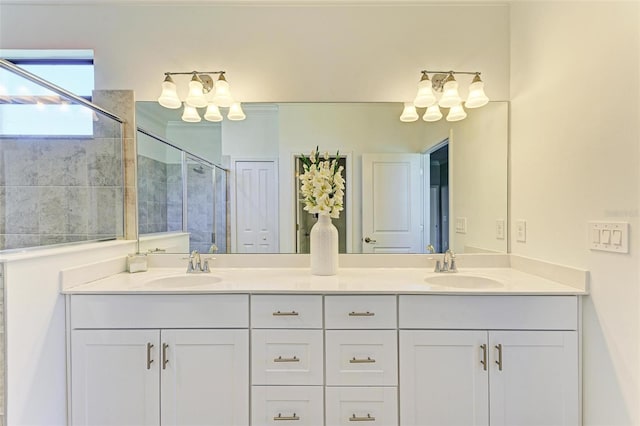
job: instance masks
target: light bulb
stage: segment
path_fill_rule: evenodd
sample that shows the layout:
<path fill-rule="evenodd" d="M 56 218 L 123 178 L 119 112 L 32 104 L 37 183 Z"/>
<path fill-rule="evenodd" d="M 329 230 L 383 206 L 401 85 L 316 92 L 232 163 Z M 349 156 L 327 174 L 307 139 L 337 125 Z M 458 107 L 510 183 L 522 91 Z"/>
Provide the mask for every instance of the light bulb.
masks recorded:
<path fill-rule="evenodd" d="M 223 120 L 223 117 L 218 107 L 218 106 L 211 102 L 208 105 L 207 109 L 204 116 L 205 120 L 213 122 L 219 122 Z"/>
<path fill-rule="evenodd" d="M 158 103 L 162 106 L 171 109 L 175 109 L 179 108 L 182 104 L 177 94 L 177 90 L 175 84 L 168 74 L 162 84 L 162 92 L 158 99 Z"/>
<path fill-rule="evenodd" d="M 215 83 L 215 93 L 213 97 L 213 102 L 217 105 L 221 107 L 230 107 L 235 102 L 231 94 L 229 85 L 224 76 L 224 74 L 220 74 L 219 79 Z"/>
<path fill-rule="evenodd" d="M 458 83 L 453 76 L 453 74 L 450 74 L 445 83 L 443 89 L 443 94 L 439 102 L 439 106 L 446 108 L 450 108 L 461 103 L 461 99 L 458 92 Z"/>
<path fill-rule="evenodd" d="M 476 74 L 469 88 L 469 94 L 467 99 L 465 103 L 465 107 L 470 108 L 478 108 L 483 106 L 487 104 L 489 100 L 484 91 L 484 82 L 480 78 L 478 74 Z"/>
<path fill-rule="evenodd" d="M 183 121 L 188 122 L 200 122 L 201 118 L 198 113 L 197 109 L 195 107 L 188 105 L 185 101 L 184 108 L 184 109 L 182 117 L 181 117 Z"/>
<path fill-rule="evenodd" d="M 414 105 L 421 108 L 431 106 L 437 100 L 433 91 L 432 83 L 429 79 L 427 74 L 423 73 L 422 79 L 418 84 L 418 91 L 416 97 L 414 101 Z"/>
<path fill-rule="evenodd" d="M 236 121 L 244 120 L 246 117 L 241 107 L 241 103 L 239 102 L 234 102 L 230 107 L 229 112 L 227 117 L 229 120 Z"/>
<path fill-rule="evenodd" d="M 429 122 L 434 122 L 440 120 L 443 116 L 438 104 L 434 102 L 434 104 L 428 107 L 423 116 L 423 120 Z"/>
<path fill-rule="evenodd" d="M 400 121 L 405 122 L 412 122 L 417 121 L 419 117 L 417 113 L 416 108 L 414 104 L 410 102 L 405 102 L 403 111 L 400 117 Z"/>
<path fill-rule="evenodd" d="M 449 112 L 446 118 L 447 121 L 453 122 L 462 120 L 467 117 L 467 115 L 464 109 L 461 104 L 459 104 L 451 107 Z"/>
<path fill-rule="evenodd" d="M 189 83 L 189 92 L 187 97 L 184 101 L 190 106 L 198 108 L 206 107 L 208 103 L 204 95 L 202 82 L 200 82 L 195 74 L 194 74 L 192 79 Z"/>

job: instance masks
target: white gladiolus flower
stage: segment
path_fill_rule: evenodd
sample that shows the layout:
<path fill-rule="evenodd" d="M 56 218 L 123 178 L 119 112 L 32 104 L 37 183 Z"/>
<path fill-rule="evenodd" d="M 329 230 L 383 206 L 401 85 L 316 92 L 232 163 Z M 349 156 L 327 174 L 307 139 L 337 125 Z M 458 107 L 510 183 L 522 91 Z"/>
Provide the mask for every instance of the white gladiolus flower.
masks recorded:
<path fill-rule="evenodd" d="M 308 157 L 302 156 L 303 166 L 304 172 L 299 177 L 301 184 L 300 188 L 301 200 L 304 204 L 304 210 L 314 214 L 328 214 L 332 218 L 338 218 L 340 213 L 343 209 L 343 202 L 345 185 L 345 181 L 342 175 L 344 167 L 338 165 L 339 154 L 336 154 L 336 159 L 331 160 L 328 151 L 321 157 L 317 148 Z"/>

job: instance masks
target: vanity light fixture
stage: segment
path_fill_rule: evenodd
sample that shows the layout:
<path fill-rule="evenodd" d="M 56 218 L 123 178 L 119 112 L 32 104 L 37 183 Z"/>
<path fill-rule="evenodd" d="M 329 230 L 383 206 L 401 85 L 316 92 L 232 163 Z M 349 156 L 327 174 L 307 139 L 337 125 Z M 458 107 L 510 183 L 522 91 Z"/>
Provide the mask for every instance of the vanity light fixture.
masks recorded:
<path fill-rule="evenodd" d="M 427 108 L 423 116 L 423 121 L 432 122 L 440 120 L 443 116 L 439 108 L 448 108 L 449 112 L 445 118 L 449 121 L 458 121 L 467 117 L 464 107 L 469 108 L 478 108 L 487 104 L 489 100 L 484 91 L 484 83 L 480 77 L 481 72 L 453 71 L 436 71 L 422 70 L 417 93 L 413 103 L 405 103 L 400 120 L 404 122 L 410 122 L 418 120 L 418 114 L 415 108 Z M 463 101 L 458 92 L 459 84 L 454 76 L 459 75 L 474 75 L 469 88 L 469 93 L 463 108 Z"/>
<path fill-rule="evenodd" d="M 211 71 L 207 72 L 193 71 L 191 72 L 165 72 L 165 78 L 162 84 L 162 91 L 158 99 L 159 104 L 170 109 L 178 109 L 184 105 L 182 120 L 188 122 L 200 122 L 201 118 L 197 108 L 207 108 L 203 118 L 208 121 L 218 122 L 224 119 L 219 107 L 229 108 L 227 118 L 231 120 L 244 120 L 246 116 L 242 110 L 241 103 L 235 101 L 231 94 L 230 88 L 225 76 L 225 71 Z M 176 83 L 172 80 L 174 75 L 191 75 L 191 79 L 188 85 L 188 93 L 183 104 L 178 95 Z M 215 82 L 211 76 L 219 76 Z"/>

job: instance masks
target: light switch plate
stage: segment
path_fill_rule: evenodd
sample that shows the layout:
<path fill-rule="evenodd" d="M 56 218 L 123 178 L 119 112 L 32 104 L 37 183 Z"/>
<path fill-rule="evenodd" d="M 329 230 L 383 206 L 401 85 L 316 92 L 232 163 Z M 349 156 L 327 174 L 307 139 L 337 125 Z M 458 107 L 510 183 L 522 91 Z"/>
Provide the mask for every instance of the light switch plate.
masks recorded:
<path fill-rule="evenodd" d="M 465 217 L 457 217 L 456 220 L 455 225 L 455 229 L 456 233 L 465 234 L 466 234 L 467 230 L 467 218 Z"/>
<path fill-rule="evenodd" d="M 606 251 L 620 253 L 629 253 L 629 224 L 625 222 L 589 222 L 588 231 L 588 247 L 592 250 Z"/>
<path fill-rule="evenodd" d="M 526 221 L 524 220 L 519 220 L 517 221 L 516 222 L 516 241 L 519 242 L 526 242 Z"/>
<path fill-rule="evenodd" d="M 496 239 L 502 240 L 505 239 L 505 222 L 503 219 L 499 219 L 497 220 L 496 221 Z"/>

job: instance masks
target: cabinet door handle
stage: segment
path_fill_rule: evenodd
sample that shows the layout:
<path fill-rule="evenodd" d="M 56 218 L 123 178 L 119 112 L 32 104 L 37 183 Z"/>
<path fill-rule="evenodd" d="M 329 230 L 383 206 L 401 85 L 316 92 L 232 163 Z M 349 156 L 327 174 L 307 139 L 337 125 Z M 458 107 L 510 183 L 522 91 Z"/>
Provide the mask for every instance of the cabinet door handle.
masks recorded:
<path fill-rule="evenodd" d="M 288 312 L 285 312 L 277 311 L 272 313 L 273 316 L 299 316 L 299 313 L 294 310 Z"/>
<path fill-rule="evenodd" d="M 359 417 L 355 415 L 357 414 L 353 414 L 350 418 L 349 416 L 349 421 L 355 422 L 366 421 L 376 421 L 376 418 L 371 416 L 370 414 L 366 414 L 368 415 L 365 417 Z"/>
<path fill-rule="evenodd" d="M 300 362 L 300 359 L 296 357 L 298 356 L 294 356 L 291 358 L 284 358 L 281 356 L 277 357 L 279 358 L 274 358 L 273 362 Z"/>
<path fill-rule="evenodd" d="M 163 370 L 167 369 L 166 368 L 166 366 L 169 361 L 167 357 L 167 349 L 169 346 L 168 344 L 164 343 L 163 344 L 162 348 Z"/>
<path fill-rule="evenodd" d="M 292 416 L 282 416 L 281 412 L 280 414 L 279 412 L 278 416 L 273 417 L 273 420 L 276 421 L 296 421 L 300 420 L 300 417 L 295 414 L 294 412 Z"/>
<path fill-rule="evenodd" d="M 373 239 L 372 239 L 369 237 L 365 237 L 364 240 L 365 243 L 375 244 L 377 241 Z"/>
<path fill-rule="evenodd" d="M 366 317 L 375 316 L 375 314 L 376 313 L 367 311 L 365 312 L 357 312 L 353 311 L 348 314 L 348 315 L 352 317 Z"/>
<path fill-rule="evenodd" d="M 479 362 L 482 364 L 484 372 L 485 371 L 487 371 L 487 345 L 485 344 L 483 344 L 479 347 L 481 348 L 483 353 L 483 357 L 481 361 Z"/>
<path fill-rule="evenodd" d="M 498 360 L 495 361 L 495 362 L 498 366 L 499 371 L 501 371 L 503 370 L 502 351 L 502 344 L 499 344 L 494 347 L 497 349 L 498 353 Z"/>
<path fill-rule="evenodd" d="M 375 363 L 376 361 L 376 360 L 369 357 L 368 357 L 365 359 L 358 359 L 354 357 L 350 360 L 348 361 L 351 363 Z"/>
<path fill-rule="evenodd" d="M 147 343 L 147 370 L 149 370 L 151 369 L 151 365 L 154 361 L 151 357 L 151 350 L 154 346 L 153 344 L 149 343 Z"/>

